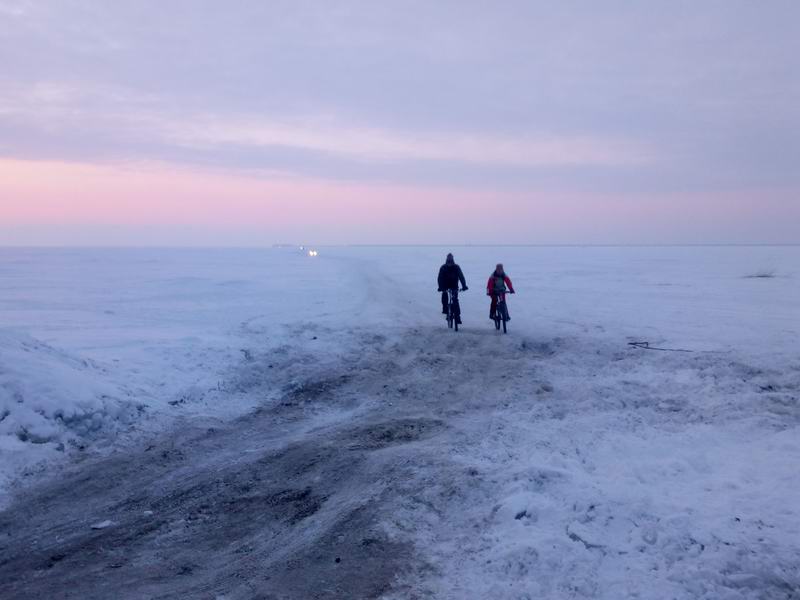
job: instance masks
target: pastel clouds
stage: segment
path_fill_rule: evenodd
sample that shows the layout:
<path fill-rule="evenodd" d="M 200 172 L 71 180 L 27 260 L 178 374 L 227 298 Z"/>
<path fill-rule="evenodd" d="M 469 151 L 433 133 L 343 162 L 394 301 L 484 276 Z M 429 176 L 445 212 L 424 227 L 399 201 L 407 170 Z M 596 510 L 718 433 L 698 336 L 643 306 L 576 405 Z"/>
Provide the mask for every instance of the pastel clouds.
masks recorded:
<path fill-rule="evenodd" d="M 300 239 L 354 242 L 678 243 L 798 241 L 795 223 L 800 182 L 800 38 L 796 34 L 800 5 L 792 0 L 774 0 L 767 9 L 746 0 L 658 3 L 531 2 L 515 0 L 500 5 L 412 0 L 401 5 L 357 0 L 323 3 L 310 0 L 241 1 L 229 6 L 211 2 L 0 0 L 0 162 L 0 243 L 145 243 L 159 227 L 170 244 L 181 228 L 205 233 L 180 236 L 180 243 L 262 243 Z"/>
<path fill-rule="evenodd" d="M 519 167 L 606 167 L 643 165 L 655 159 L 654 150 L 642 143 L 614 136 L 568 135 L 544 131 L 538 134 L 524 133 L 516 136 L 464 131 L 409 131 L 346 123 L 334 116 L 298 115 L 271 118 L 263 115 L 231 113 L 222 115 L 165 110 L 158 95 L 140 95 L 133 91 L 111 87 L 80 87 L 60 82 L 40 82 L 34 85 L 8 87 L 0 97 L 0 115 L 40 130 L 76 135 L 110 127 L 120 136 L 132 143 L 148 143 L 163 147 L 213 150 L 226 146 L 261 148 L 277 147 L 312 151 L 365 162 L 432 161 Z"/>
<path fill-rule="evenodd" d="M 365 161 L 441 161 L 533 167 L 638 165 L 652 160 L 652 151 L 641 144 L 618 139 L 586 136 L 557 136 L 553 134 L 531 135 L 516 137 L 458 132 L 412 132 L 339 125 L 332 120 L 312 117 L 298 118 L 283 122 L 252 118 L 221 119 L 216 117 L 200 116 L 192 120 L 179 120 L 163 124 L 169 139 L 179 144 L 210 146 L 229 144 L 248 146 L 283 146 L 343 155 Z"/>

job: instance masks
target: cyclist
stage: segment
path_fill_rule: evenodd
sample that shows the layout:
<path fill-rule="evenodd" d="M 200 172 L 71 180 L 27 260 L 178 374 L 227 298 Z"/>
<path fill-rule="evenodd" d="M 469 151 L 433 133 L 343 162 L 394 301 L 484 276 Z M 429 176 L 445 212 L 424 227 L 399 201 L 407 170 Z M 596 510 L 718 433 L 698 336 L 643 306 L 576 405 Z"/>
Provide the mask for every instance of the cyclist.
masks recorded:
<path fill-rule="evenodd" d="M 442 305 L 442 313 L 446 315 L 448 312 L 448 290 L 453 290 L 454 294 L 454 314 L 457 324 L 461 324 L 460 311 L 457 294 L 459 281 L 461 283 L 462 291 L 466 291 L 468 288 L 466 284 L 464 275 L 459 265 L 455 263 L 452 253 L 447 253 L 446 262 L 440 268 L 438 276 L 438 291 L 442 293 L 441 299 Z"/>
<path fill-rule="evenodd" d="M 512 282 L 506 274 L 502 263 L 498 263 L 494 271 L 489 277 L 487 285 L 487 295 L 491 297 L 490 314 L 490 319 L 494 321 L 497 304 L 498 295 L 507 291 L 512 294 L 515 293 Z M 511 320 L 509 315 L 508 320 Z"/>

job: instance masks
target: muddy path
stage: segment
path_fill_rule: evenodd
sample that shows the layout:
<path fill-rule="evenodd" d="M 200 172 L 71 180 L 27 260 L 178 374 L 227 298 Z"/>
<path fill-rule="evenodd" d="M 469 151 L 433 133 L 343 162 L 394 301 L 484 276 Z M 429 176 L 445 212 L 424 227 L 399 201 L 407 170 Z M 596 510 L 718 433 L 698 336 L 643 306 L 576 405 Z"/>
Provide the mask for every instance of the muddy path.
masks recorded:
<path fill-rule="evenodd" d="M 166 435 L 101 459 L 83 461 L 57 479 L 21 492 L 11 506 L 0 514 L 0 598 L 375 598 L 397 589 L 404 574 L 426 570 L 425 560 L 416 552 L 412 526 L 386 529 L 387 516 L 415 496 L 435 470 L 464 470 L 461 465 L 449 465 L 441 445 L 464 443 L 455 417 L 469 413 L 471 397 L 453 403 L 455 387 L 475 384 L 480 358 L 467 353 L 475 339 L 434 336 L 411 330 L 388 336 L 350 332 L 340 354 L 315 355 L 301 346 L 263 353 L 248 349 L 220 393 L 264 394 L 264 405 L 252 414 L 221 426 L 190 420 Z M 504 359 L 516 360 L 512 350 Z"/>
<path fill-rule="evenodd" d="M 645 597 L 657 570 L 659 587 L 677 598 L 798 598 L 797 536 L 784 534 L 745 486 L 709 485 L 728 460 L 712 464 L 702 451 L 710 442 L 734 452 L 744 439 L 762 436 L 789 445 L 800 417 L 797 401 L 800 371 L 755 367 L 728 355 L 648 352 L 601 338 L 543 338 L 516 332 L 505 336 L 490 328 L 470 327 L 456 334 L 443 328 L 396 327 L 378 332 L 307 324 L 282 333 L 277 347 L 266 342 L 270 329 L 253 320 L 246 325 L 252 335 L 241 359 L 204 402 L 224 402 L 243 395 L 259 408 L 231 422 L 189 417 L 164 435 L 77 462 L 57 476 L 21 490 L 0 517 L 0 599 L 58 598 L 343 599 L 370 598 L 594 598 Z M 693 489 L 697 490 L 661 505 L 652 490 Z M 710 505 L 735 508 L 704 514 L 695 499 L 700 493 Z M 634 591 L 618 593 L 613 578 L 621 573 Z M 773 506 L 795 506 L 774 494 Z"/>

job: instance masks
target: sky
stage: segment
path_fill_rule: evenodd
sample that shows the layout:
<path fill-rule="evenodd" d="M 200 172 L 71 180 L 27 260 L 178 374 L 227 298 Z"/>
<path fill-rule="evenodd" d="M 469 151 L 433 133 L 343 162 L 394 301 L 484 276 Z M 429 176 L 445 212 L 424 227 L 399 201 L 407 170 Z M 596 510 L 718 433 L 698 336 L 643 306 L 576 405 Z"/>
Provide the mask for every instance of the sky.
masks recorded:
<path fill-rule="evenodd" d="M 275 243 L 446 244 L 561 244 L 800 243 L 800 3 L 795 0 L 543 1 L 461 1 L 150 0 L 0 0 L 0 245 L 188 245 L 261 246 Z"/>

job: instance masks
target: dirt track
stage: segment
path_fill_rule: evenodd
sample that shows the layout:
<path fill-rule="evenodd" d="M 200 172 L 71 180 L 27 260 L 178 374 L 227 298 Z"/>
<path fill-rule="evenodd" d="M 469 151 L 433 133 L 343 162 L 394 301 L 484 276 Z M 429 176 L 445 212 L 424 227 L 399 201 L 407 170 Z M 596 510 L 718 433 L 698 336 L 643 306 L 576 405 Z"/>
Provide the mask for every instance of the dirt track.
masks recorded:
<path fill-rule="evenodd" d="M 666 574 L 658 583 L 679 598 L 712 598 L 732 590 L 747 598 L 796 599 L 796 565 L 792 540 L 768 524 L 769 514 L 717 513 L 730 525 L 707 526 L 689 499 L 664 513 L 648 498 L 665 476 L 680 486 L 703 485 L 708 498 L 728 502 L 732 492 L 725 482 L 708 489 L 710 468 L 680 436 L 726 434 L 757 415 L 759 431 L 781 432 L 797 424 L 796 373 L 755 369 L 726 355 L 649 353 L 596 339 L 537 340 L 523 335 L 499 335 L 488 325 L 453 333 L 443 329 L 399 328 L 378 333 L 305 326 L 280 338 L 297 342 L 267 350 L 259 329 L 211 400 L 220 402 L 237 393 L 260 401 L 262 407 L 241 419 L 224 423 L 188 419 L 170 433 L 105 457 L 83 460 L 52 480 L 27 489 L 0 516 L 0 598 L 180 598 L 269 599 L 617 597 L 608 578 L 620 572 L 646 587 L 655 564 Z M 638 479 L 621 488 L 614 483 L 613 468 L 637 457 L 602 453 L 622 438 L 665 444 L 689 458 L 669 458 L 669 471 L 636 470 Z M 693 398 L 698 381 L 703 382 L 704 398 Z"/>
<path fill-rule="evenodd" d="M 469 409 L 469 402 L 453 406 L 449 382 L 463 380 L 479 364 L 465 360 L 460 350 L 468 346 L 467 336 L 442 338 L 436 349 L 423 349 L 424 340 L 406 344 L 377 335 L 358 334 L 354 352 L 314 364 L 313 357 L 288 350 L 263 356 L 250 352 L 225 385 L 232 391 L 258 394 L 272 386 L 283 391 L 256 413 L 219 428 L 188 422 L 168 436 L 147 442 L 143 447 L 79 465 L 58 480 L 27 491 L 0 517 L 0 597 L 5 598 L 373 598 L 395 589 L 400 575 L 425 568 L 409 539 L 388 534 L 382 523 L 391 512 L 418 493 L 432 463 L 445 459 L 425 443 L 448 429 L 447 417 Z M 107 519 L 113 523 L 102 530 L 90 527 Z M 419 332 L 407 332 L 406 341 L 412 340 Z"/>

